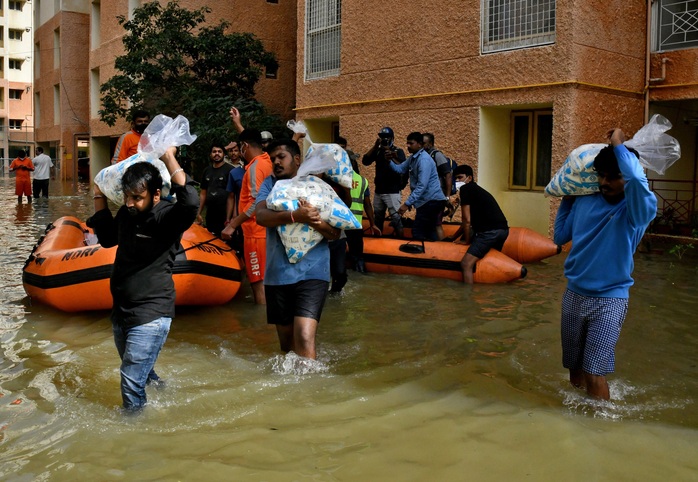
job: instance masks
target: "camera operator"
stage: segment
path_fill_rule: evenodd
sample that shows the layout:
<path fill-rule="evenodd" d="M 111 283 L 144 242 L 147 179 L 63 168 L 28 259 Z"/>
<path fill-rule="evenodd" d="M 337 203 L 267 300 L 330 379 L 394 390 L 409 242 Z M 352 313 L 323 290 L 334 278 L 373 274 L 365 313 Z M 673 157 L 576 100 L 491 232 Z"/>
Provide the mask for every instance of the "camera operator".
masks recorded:
<path fill-rule="evenodd" d="M 376 225 L 382 232 L 387 210 L 391 220 L 390 224 L 398 237 L 403 237 L 403 229 L 401 216 L 398 212 L 402 203 L 402 197 L 400 191 L 407 185 L 408 177 L 397 173 L 390 168 L 391 161 L 402 163 L 406 159 L 404 151 L 394 145 L 394 133 L 390 127 L 385 127 L 380 130 L 374 146 L 362 157 L 362 164 L 366 166 L 375 163 L 375 183 L 374 212 Z"/>

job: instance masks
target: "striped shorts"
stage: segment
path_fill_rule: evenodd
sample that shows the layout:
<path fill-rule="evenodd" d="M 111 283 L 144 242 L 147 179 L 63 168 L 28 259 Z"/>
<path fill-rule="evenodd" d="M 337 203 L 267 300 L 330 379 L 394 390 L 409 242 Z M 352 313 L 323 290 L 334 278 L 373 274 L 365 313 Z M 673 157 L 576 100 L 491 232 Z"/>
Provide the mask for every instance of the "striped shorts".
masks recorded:
<path fill-rule="evenodd" d="M 628 298 L 605 298 L 589 297 L 577 294 L 567 289 L 563 297 L 562 305 L 561 332 L 563 359 L 563 367 L 572 370 L 580 370 L 593 375 L 603 376 L 614 371 L 615 363 L 614 351 L 628 308 Z"/>

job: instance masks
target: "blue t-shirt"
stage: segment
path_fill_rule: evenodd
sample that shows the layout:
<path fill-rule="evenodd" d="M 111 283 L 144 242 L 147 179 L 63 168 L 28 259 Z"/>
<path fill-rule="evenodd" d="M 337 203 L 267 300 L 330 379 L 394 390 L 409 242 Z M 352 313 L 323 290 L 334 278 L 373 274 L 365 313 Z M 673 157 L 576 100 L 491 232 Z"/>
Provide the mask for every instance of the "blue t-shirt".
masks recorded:
<path fill-rule="evenodd" d="M 327 238 L 323 240 L 311 249 L 295 265 L 289 262 L 286 252 L 276 227 L 267 227 L 266 250 L 266 265 L 264 280 L 264 285 L 287 285 L 296 283 L 300 281 L 315 280 L 330 281 L 330 256 Z M 266 178 L 260 188 L 256 201 L 255 208 L 258 203 L 266 200 L 277 179 L 272 175 Z"/>
<path fill-rule="evenodd" d="M 646 228 L 656 215 L 657 201 L 655 195 L 649 189 L 647 179 L 636 157 L 621 144 L 613 149 L 625 182 L 625 198 L 616 204 L 609 204 L 601 193 L 579 196 L 575 200 L 564 199 L 561 204 L 555 222 L 554 242 L 561 245 L 572 241 L 572 247 L 565 263 L 565 272 L 570 290 L 583 296 L 598 297 L 629 298 L 629 287 L 634 283 L 631 275 L 634 267 L 633 255 L 642 238 Z"/>
<path fill-rule="evenodd" d="M 228 177 L 227 186 L 226 190 L 235 194 L 236 198 L 239 199 L 239 196 L 242 185 L 242 181 L 246 170 L 242 167 L 236 167 L 231 170 Z"/>

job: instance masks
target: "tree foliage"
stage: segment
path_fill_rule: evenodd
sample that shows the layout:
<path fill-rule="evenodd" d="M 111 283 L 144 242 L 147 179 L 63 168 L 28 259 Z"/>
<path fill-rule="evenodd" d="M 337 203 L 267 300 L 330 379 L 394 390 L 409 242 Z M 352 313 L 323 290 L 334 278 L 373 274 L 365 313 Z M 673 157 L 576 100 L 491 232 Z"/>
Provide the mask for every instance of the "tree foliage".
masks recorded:
<path fill-rule="evenodd" d="M 243 112 L 245 125 L 278 132 L 282 130 L 280 119 L 267 113 L 265 107 L 254 99 L 254 88 L 265 68 L 276 69 L 277 62 L 273 54 L 265 50 L 261 42 L 251 33 L 228 33 L 230 23 L 221 20 L 217 25 L 209 25 L 205 17 L 211 10 L 207 6 L 192 11 L 179 6 L 177 0 L 172 0 L 163 6 L 158 2 L 149 2 L 134 10 L 131 20 L 119 15 L 118 22 L 126 31 L 123 37 L 124 54 L 115 59 L 116 74 L 101 86 L 101 102 L 103 107 L 99 112 L 101 120 L 112 127 L 119 118 L 127 118 L 133 109 L 142 108 L 154 115 L 160 113 L 173 117 L 180 114 L 188 118 L 192 131 L 200 137 L 188 151 L 190 157 L 207 156 L 211 141 L 227 142 L 233 138 L 228 111 L 233 104 Z"/>

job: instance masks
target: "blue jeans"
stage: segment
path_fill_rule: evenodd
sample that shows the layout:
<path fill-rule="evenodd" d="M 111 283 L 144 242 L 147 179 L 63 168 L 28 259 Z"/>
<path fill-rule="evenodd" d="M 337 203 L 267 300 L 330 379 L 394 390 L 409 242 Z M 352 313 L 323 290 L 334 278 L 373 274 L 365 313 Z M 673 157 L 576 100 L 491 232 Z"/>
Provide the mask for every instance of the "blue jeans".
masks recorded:
<path fill-rule="evenodd" d="M 146 403 L 145 387 L 148 382 L 160 380 L 153 368 L 161 349 L 165 342 L 170 329 L 172 319 L 168 317 L 161 317 L 151 322 L 141 325 L 130 327 L 124 327 L 112 322 L 115 344 L 122 362 L 120 369 L 121 381 L 121 390 L 124 408 L 131 411 L 141 410 Z"/>

